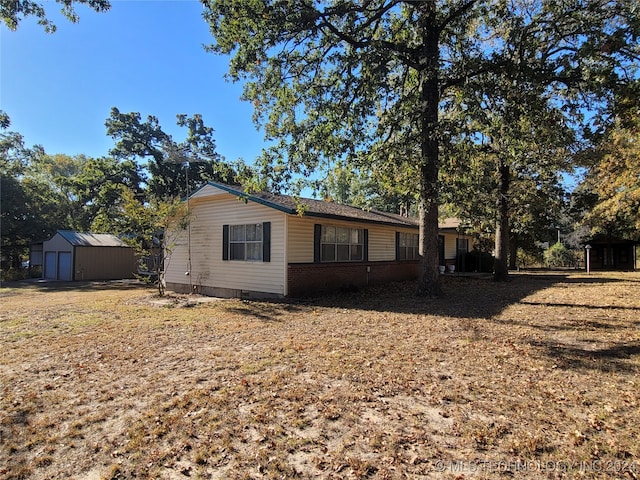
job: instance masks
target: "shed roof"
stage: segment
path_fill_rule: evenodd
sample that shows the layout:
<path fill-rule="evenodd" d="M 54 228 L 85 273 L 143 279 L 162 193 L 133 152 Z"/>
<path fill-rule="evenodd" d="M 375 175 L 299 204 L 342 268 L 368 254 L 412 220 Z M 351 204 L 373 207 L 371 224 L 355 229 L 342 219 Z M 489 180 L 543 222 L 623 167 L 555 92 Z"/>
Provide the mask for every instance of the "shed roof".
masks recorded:
<path fill-rule="evenodd" d="M 384 224 L 415 228 L 419 226 L 418 219 L 380 211 L 372 209 L 368 210 L 352 206 L 321 200 L 295 197 L 291 196 L 266 192 L 246 193 L 240 185 L 230 185 L 209 181 L 208 185 L 215 187 L 237 196 L 278 210 L 290 214 L 298 214 L 300 208 L 305 216 L 309 216 Z"/>
<path fill-rule="evenodd" d="M 587 244 L 610 245 L 636 245 L 640 244 L 640 240 L 635 240 L 627 238 L 614 237 L 610 237 L 606 235 L 602 234 L 598 234 L 585 241 L 585 245 Z"/>
<path fill-rule="evenodd" d="M 74 246 L 112 247 L 127 247 L 129 246 L 113 234 L 85 233 L 67 230 L 58 230 L 57 233 Z"/>

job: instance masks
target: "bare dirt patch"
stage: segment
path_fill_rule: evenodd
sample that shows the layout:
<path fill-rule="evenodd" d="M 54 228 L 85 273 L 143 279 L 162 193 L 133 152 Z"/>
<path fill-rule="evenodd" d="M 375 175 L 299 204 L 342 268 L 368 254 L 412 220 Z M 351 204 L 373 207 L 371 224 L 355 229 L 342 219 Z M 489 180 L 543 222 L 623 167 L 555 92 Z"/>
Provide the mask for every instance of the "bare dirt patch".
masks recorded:
<path fill-rule="evenodd" d="M 159 302 L 151 290 L 129 285 L 95 285 L 55 288 L 34 285 L 0 290 L 0 479 L 243 478 L 634 478 L 640 477 L 640 275 L 635 273 L 599 274 L 516 274 L 508 285 L 470 278 L 445 277 L 443 299 L 416 299 L 411 283 L 354 293 L 287 303 L 224 300 L 200 302 L 194 297 L 174 297 Z"/>

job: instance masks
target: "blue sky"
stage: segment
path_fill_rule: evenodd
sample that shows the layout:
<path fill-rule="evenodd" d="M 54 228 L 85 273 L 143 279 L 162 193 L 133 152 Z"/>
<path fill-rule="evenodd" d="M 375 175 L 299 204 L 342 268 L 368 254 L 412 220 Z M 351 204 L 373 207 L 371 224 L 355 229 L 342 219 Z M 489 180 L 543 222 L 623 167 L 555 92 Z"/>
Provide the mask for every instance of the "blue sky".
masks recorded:
<path fill-rule="evenodd" d="M 175 125 L 176 114 L 202 114 L 205 124 L 213 128 L 218 152 L 230 161 L 240 158 L 251 164 L 264 145 L 263 136 L 251 121 L 252 105 L 239 100 L 242 86 L 225 81 L 223 77 L 228 68 L 228 58 L 204 52 L 203 45 L 212 42 L 207 23 L 201 18 L 202 6 L 197 0 L 153 1 L 112 0 L 111 11 L 104 13 L 97 13 L 81 5 L 76 7 L 81 21 L 74 25 L 58 14 L 59 3 L 45 2 L 47 12 L 58 28 L 55 34 L 46 34 L 33 18 L 26 18 L 13 33 L 3 23 L 0 27 L 0 107 L 11 117 L 11 130 L 21 133 L 27 146 L 41 144 L 47 153 L 84 154 L 95 157 L 106 156 L 115 143 L 106 134 L 105 122 L 113 105 L 123 112 L 139 111 L 145 120 L 147 115 L 157 116 L 163 129 L 180 142 L 187 132 Z"/>

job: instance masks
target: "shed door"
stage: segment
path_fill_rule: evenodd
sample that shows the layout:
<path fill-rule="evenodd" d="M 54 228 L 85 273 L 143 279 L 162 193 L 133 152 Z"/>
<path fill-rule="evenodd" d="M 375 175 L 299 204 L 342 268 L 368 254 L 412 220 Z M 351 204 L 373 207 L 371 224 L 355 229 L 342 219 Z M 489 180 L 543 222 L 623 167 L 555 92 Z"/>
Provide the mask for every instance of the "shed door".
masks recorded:
<path fill-rule="evenodd" d="M 65 281 L 71 281 L 72 277 L 71 252 L 58 252 L 58 279 Z"/>
<path fill-rule="evenodd" d="M 56 252 L 45 252 L 44 276 L 45 279 L 54 280 L 56 279 L 56 272 L 57 274 L 56 265 L 56 259 L 57 255 Z"/>

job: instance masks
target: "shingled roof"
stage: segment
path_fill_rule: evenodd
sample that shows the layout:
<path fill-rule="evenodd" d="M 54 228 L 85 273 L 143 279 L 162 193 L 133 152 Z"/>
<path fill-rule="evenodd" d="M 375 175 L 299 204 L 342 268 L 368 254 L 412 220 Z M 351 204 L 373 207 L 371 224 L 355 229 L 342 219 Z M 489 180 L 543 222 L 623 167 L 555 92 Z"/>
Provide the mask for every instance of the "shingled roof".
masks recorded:
<path fill-rule="evenodd" d="M 372 209 L 365 209 L 333 202 L 314 199 L 293 197 L 293 196 L 264 192 L 246 193 L 240 185 L 230 185 L 209 181 L 207 185 L 215 187 L 237 196 L 275 209 L 290 214 L 297 214 L 301 211 L 306 216 L 391 225 L 413 228 L 418 228 L 419 224 L 418 219 L 380 211 Z"/>

